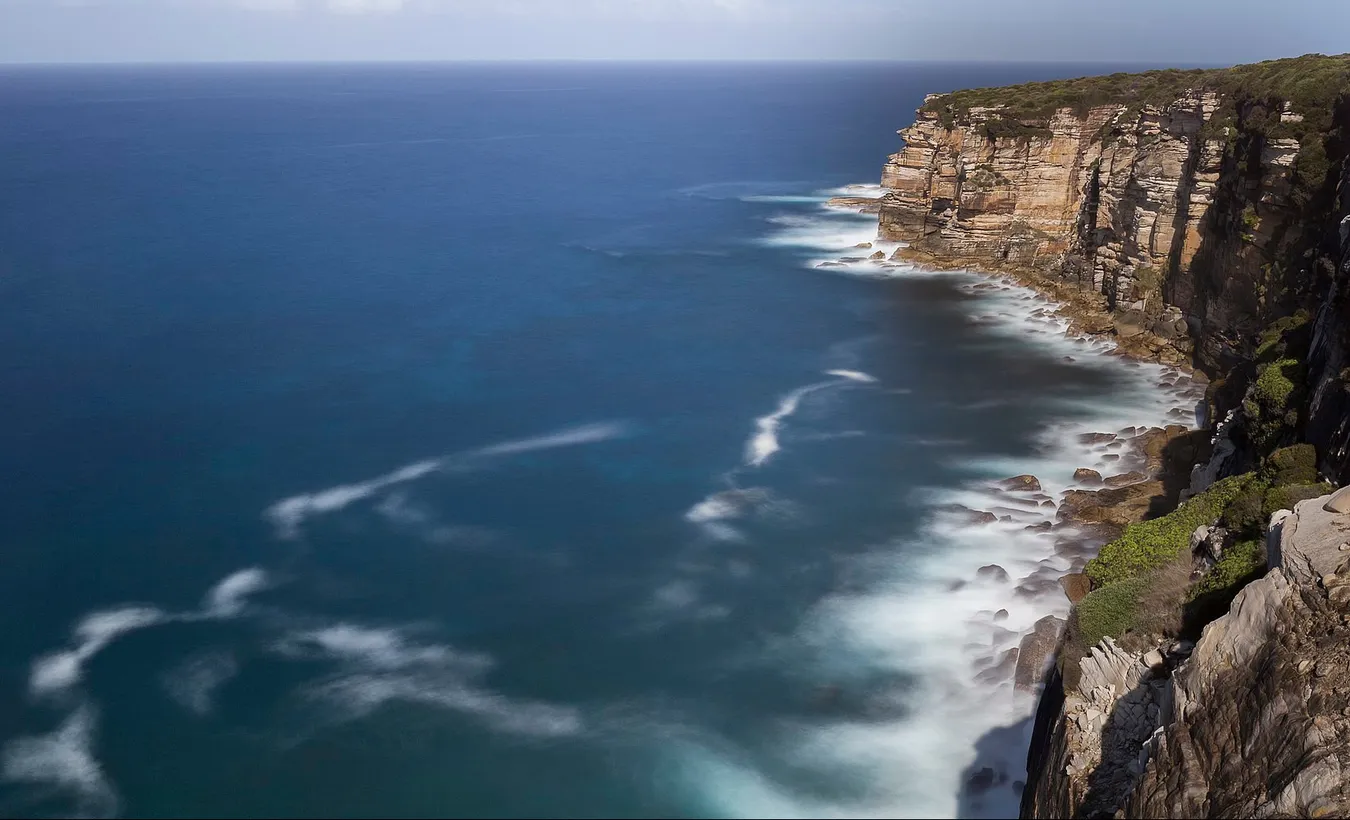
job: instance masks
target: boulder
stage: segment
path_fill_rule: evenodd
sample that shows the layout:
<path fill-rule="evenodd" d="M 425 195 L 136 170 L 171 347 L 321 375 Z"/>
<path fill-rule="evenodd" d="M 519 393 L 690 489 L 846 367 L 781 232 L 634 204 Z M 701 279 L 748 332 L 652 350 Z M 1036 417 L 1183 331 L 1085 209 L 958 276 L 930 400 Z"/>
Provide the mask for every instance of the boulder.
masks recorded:
<path fill-rule="evenodd" d="M 1049 661 L 1056 649 L 1065 621 L 1054 616 L 1046 616 L 1036 622 L 1032 632 L 1025 636 L 1020 643 L 1014 678 L 1015 687 L 1020 690 L 1030 692 L 1035 690 L 1041 683 L 1047 670 Z"/>
<path fill-rule="evenodd" d="M 1147 318 L 1142 312 L 1132 310 L 1124 313 L 1115 319 L 1114 324 L 1116 334 L 1122 338 L 1131 338 L 1144 334 L 1150 323 Z"/>
<path fill-rule="evenodd" d="M 1154 498 L 1165 494 L 1163 482 L 1155 480 L 1144 480 L 1122 486 L 1095 491 L 1085 490 L 1071 490 L 1066 492 L 1057 514 L 1061 521 L 1076 523 L 1096 523 L 1122 526 L 1142 520 L 1152 504 Z"/>
<path fill-rule="evenodd" d="M 1091 582 L 1084 573 L 1070 573 L 1060 577 L 1059 582 L 1070 602 L 1076 604 L 1091 591 Z"/>
<path fill-rule="evenodd" d="M 855 245 L 854 247 L 860 249 L 871 249 L 873 246 L 871 242 L 863 242 Z"/>
<path fill-rule="evenodd" d="M 1082 434 L 1078 436 L 1078 441 L 1085 444 L 1093 444 L 1114 441 L 1118 436 L 1113 433 L 1108 433 L 1094 432 Z"/>
<path fill-rule="evenodd" d="M 975 510 L 960 504 L 952 504 L 939 508 L 943 511 L 957 514 L 963 517 L 968 524 L 984 524 L 997 522 L 998 518 L 995 514 L 987 511 Z"/>
<path fill-rule="evenodd" d="M 1323 505 L 1324 511 L 1340 514 L 1350 513 L 1350 486 L 1346 486 L 1336 491 Z"/>
<path fill-rule="evenodd" d="M 1034 475 L 1024 474 L 1006 479 L 999 483 L 1001 487 L 1008 490 L 1021 491 L 1040 492 L 1042 489 L 1041 483 Z"/>
<path fill-rule="evenodd" d="M 1102 482 L 1102 476 L 1099 471 L 1088 468 L 1077 468 L 1073 476 L 1074 480 L 1081 483 L 1098 484 Z"/>
<path fill-rule="evenodd" d="M 1105 478 L 1103 483 L 1108 487 L 1113 488 L 1117 488 L 1140 482 L 1147 479 L 1146 475 L 1137 471 L 1131 471 L 1129 472 L 1115 475 Z"/>
<path fill-rule="evenodd" d="M 997 778 L 997 774 L 993 768 L 988 767 L 984 767 L 972 774 L 966 782 L 966 787 L 967 791 L 973 794 L 981 794 L 987 791 L 995 785 Z"/>
<path fill-rule="evenodd" d="M 885 253 L 882 251 L 877 251 L 869 256 L 869 259 L 874 260 L 885 260 Z"/>
<path fill-rule="evenodd" d="M 991 564 L 984 566 L 977 570 L 976 577 L 981 580 L 992 580 L 998 582 L 1005 582 L 1010 579 L 1006 570 L 1000 566 L 995 564 Z"/>

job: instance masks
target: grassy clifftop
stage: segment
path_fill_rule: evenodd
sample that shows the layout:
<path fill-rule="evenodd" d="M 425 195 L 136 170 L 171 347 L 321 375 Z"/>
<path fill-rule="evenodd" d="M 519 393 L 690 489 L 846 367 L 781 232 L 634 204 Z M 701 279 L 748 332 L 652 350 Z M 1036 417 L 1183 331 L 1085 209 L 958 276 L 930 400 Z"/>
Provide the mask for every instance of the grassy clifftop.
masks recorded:
<path fill-rule="evenodd" d="M 1350 54 L 1331 56 L 1314 54 L 1218 69 L 1164 70 L 1108 75 L 956 91 L 928 101 L 921 110 L 942 116 L 966 116 L 973 107 L 1001 107 L 1003 117 L 1027 120 L 1043 120 L 1062 108 L 1071 108 L 1080 114 L 1097 105 L 1119 104 L 1131 107 L 1169 104 L 1187 91 L 1202 88 L 1217 91 L 1223 98 L 1290 102 L 1294 111 L 1309 116 L 1332 108 L 1338 99 L 1350 91 Z"/>

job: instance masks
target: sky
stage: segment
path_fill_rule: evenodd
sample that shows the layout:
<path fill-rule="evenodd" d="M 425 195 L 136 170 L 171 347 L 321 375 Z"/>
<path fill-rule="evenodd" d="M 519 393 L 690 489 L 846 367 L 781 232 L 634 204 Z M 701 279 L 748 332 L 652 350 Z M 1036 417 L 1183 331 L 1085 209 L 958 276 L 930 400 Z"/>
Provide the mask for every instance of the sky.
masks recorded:
<path fill-rule="evenodd" d="M 1244 62 L 1314 52 L 1350 52 L 1350 0 L 1283 0 L 1276 4 L 1236 0 L 0 0 L 0 62 L 91 62 L 644 59 L 687 60 L 901 59 L 905 60 L 1122 61 L 1188 65 Z"/>

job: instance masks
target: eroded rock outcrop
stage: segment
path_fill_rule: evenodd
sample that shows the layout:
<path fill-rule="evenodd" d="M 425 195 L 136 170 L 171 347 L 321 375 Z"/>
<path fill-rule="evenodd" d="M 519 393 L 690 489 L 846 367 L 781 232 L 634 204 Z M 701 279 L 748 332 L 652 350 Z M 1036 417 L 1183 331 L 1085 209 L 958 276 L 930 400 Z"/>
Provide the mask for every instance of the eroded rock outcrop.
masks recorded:
<path fill-rule="evenodd" d="M 1276 517 L 1271 535 L 1270 572 L 1241 590 L 1227 614 L 1209 624 L 1194 647 L 1181 643 L 1140 654 L 1125 651 L 1108 637 L 1080 661 L 1081 680 L 1067 691 L 1058 677 L 1049 684 L 1061 688 L 1047 699 L 1063 701 L 1059 710 L 1042 709 L 1030 757 L 1031 771 L 1022 809 L 1024 817 L 1350 817 L 1350 698 L 1350 547 L 1350 515 L 1326 511 L 1327 496 L 1299 503 L 1292 515 Z"/>

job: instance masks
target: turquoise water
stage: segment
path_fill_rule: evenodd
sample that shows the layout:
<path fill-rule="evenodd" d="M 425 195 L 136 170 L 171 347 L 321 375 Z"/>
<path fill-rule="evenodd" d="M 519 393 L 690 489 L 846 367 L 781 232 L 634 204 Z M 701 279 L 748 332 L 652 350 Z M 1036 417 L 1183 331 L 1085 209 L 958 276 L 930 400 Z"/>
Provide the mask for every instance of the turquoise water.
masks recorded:
<path fill-rule="evenodd" d="M 981 689 L 970 682 L 1037 617 L 1062 605 L 1043 590 L 1014 593 L 1055 552 L 1020 527 L 971 532 L 935 512 L 988 479 L 1036 468 L 1064 472 L 1105 454 L 1056 450 L 1065 432 L 1158 419 L 1177 399 L 1153 389 L 1158 374 L 1075 348 L 1026 293 L 964 274 L 926 275 L 869 262 L 819 268 L 874 237 L 875 220 L 822 206 L 832 191 L 873 180 L 927 91 L 1090 72 L 1100 66 L 765 65 L 12 69 L 0 75 L 0 418 L 4 570 L 0 575 L 1 812 L 7 815 L 252 816 L 683 816 L 996 814 L 1017 796 L 1010 781 L 974 803 L 957 796 L 980 737 L 1026 711 L 1005 680 Z M 951 588 L 1002 554 L 1009 584 Z M 987 633 L 987 611 L 1007 606 L 1009 634 Z M 1015 779 L 1018 748 L 998 763 Z"/>

